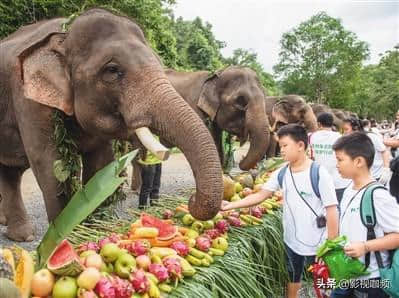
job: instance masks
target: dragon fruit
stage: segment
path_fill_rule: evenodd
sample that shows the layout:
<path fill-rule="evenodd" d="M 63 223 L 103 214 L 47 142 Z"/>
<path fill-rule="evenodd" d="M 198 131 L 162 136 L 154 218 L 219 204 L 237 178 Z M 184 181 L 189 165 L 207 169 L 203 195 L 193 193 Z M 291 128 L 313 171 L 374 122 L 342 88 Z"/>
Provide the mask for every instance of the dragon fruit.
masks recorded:
<path fill-rule="evenodd" d="M 209 229 L 211 230 L 206 230 L 204 234 L 204 236 L 206 236 L 213 240 L 214 239 L 215 239 L 221 235 L 221 232 L 217 229 Z"/>
<path fill-rule="evenodd" d="M 98 241 L 98 244 L 100 249 L 106 244 L 111 242 L 112 243 L 118 243 L 121 239 L 121 238 L 118 234 L 114 233 L 113 233 L 107 237 L 103 238 Z"/>
<path fill-rule="evenodd" d="M 87 243 L 82 243 L 76 250 L 79 255 L 83 252 L 88 250 L 92 250 L 98 253 L 100 249 L 99 245 L 97 243 L 93 242 L 85 242 Z"/>
<path fill-rule="evenodd" d="M 116 298 L 115 288 L 114 288 L 112 283 L 108 278 L 104 277 L 102 277 L 97 283 L 94 290 L 97 295 L 101 298 Z"/>
<path fill-rule="evenodd" d="M 183 257 L 188 255 L 189 253 L 189 248 L 184 242 L 180 241 L 176 241 L 175 243 L 174 241 L 170 247 L 175 250 L 178 254 L 179 255 Z"/>
<path fill-rule="evenodd" d="M 240 227 L 241 225 L 241 220 L 238 218 L 229 216 L 228 219 L 229 222 L 231 226 L 236 227 Z"/>
<path fill-rule="evenodd" d="M 159 281 L 160 282 L 166 281 L 169 277 L 169 273 L 167 268 L 164 266 L 160 264 L 151 264 L 149 267 L 149 272 L 156 276 L 156 277 Z"/>
<path fill-rule="evenodd" d="M 173 279 L 181 279 L 182 277 L 182 269 L 181 264 L 179 259 L 170 257 L 168 258 L 163 259 L 163 263 L 164 265 L 167 269 L 170 275 Z"/>
<path fill-rule="evenodd" d="M 133 288 L 131 284 L 128 280 L 122 279 L 116 276 L 113 279 L 113 280 L 112 284 L 115 290 L 115 292 L 116 298 L 130 298 L 134 292 Z"/>
<path fill-rule="evenodd" d="M 263 214 L 267 214 L 268 212 L 267 208 L 260 206 L 259 207 L 259 208 L 262 213 Z"/>
<path fill-rule="evenodd" d="M 96 292 L 91 291 L 81 288 L 78 291 L 77 295 L 79 295 L 76 297 L 81 298 L 98 298 L 98 296 L 94 293 Z"/>
<path fill-rule="evenodd" d="M 263 213 L 261 209 L 259 209 L 261 208 L 257 206 L 250 209 L 250 214 L 258 218 L 261 218 L 263 215 Z"/>
<path fill-rule="evenodd" d="M 196 247 L 200 250 L 206 252 L 208 251 L 211 246 L 211 242 L 209 238 L 204 236 L 199 236 L 196 240 Z"/>
<path fill-rule="evenodd" d="M 227 232 L 229 228 L 229 223 L 225 220 L 219 220 L 215 225 L 215 226 L 222 234 Z"/>
<path fill-rule="evenodd" d="M 141 294 L 145 293 L 149 290 L 150 284 L 148 279 L 143 270 L 139 269 L 132 273 L 130 277 L 130 280 L 133 287 L 136 292 Z"/>
<path fill-rule="evenodd" d="M 148 242 L 146 241 L 140 240 L 136 240 L 127 247 L 128 251 L 136 256 L 138 256 L 146 254 L 148 251 L 150 246 Z"/>
<path fill-rule="evenodd" d="M 168 209 L 166 209 L 163 213 L 163 219 L 168 219 L 172 218 L 174 214 L 173 211 L 172 211 Z"/>

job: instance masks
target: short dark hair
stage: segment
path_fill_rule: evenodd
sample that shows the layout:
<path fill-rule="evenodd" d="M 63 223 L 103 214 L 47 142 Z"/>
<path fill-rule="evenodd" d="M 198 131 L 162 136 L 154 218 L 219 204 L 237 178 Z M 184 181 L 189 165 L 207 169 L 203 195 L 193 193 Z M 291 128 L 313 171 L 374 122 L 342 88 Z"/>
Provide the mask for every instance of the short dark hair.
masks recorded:
<path fill-rule="evenodd" d="M 322 112 L 324 113 L 320 113 L 317 118 L 317 122 L 321 124 L 324 127 L 332 127 L 333 125 L 334 119 L 332 114 L 327 112 Z"/>
<path fill-rule="evenodd" d="M 374 160 L 375 151 L 374 146 L 370 138 L 363 132 L 353 132 L 353 133 L 343 136 L 338 139 L 333 146 L 333 151 L 343 151 L 353 159 L 357 157 L 362 157 L 366 160 L 367 166 L 370 170 Z"/>
<path fill-rule="evenodd" d="M 302 126 L 297 124 L 287 124 L 280 128 L 277 132 L 277 136 L 280 138 L 284 136 L 289 136 L 296 142 L 300 142 L 301 140 L 304 144 L 306 150 L 308 146 L 308 137 L 306 129 Z"/>
<path fill-rule="evenodd" d="M 351 126 L 354 131 L 364 131 L 363 125 L 362 125 L 361 121 L 357 118 L 353 117 L 349 117 L 349 118 L 344 119 L 344 122 L 350 124 Z"/>
<path fill-rule="evenodd" d="M 368 119 L 363 119 L 361 122 L 363 127 L 365 127 L 372 124 L 370 122 Z"/>

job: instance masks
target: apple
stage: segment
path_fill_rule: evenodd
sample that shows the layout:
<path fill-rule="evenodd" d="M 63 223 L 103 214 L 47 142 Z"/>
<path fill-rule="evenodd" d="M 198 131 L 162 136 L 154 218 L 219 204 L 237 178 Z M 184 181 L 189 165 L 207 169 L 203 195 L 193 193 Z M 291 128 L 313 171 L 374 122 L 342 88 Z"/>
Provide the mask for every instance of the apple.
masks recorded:
<path fill-rule="evenodd" d="M 228 241 L 223 237 L 218 237 L 212 241 L 212 248 L 219 249 L 225 251 L 228 249 Z"/>
<path fill-rule="evenodd" d="M 106 263 L 111 263 L 115 261 L 118 257 L 120 254 L 120 249 L 117 244 L 113 243 L 106 243 L 101 249 L 100 254 L 103 259 Z"/>
<path fill-rule="evenodd" d="M 219 211 L 213 219 L 212 219 L 214 222 L 215 223 L 220 220 L 223 219 L 223 216 Z"/>
<path fill-rule="evenodd" d="M 189 247 L 195 247 L 196 243 L 196 242 L 195 238 L 188 238 L 187 237 L 186 242 Z"/>
<path fill-rule="evenodd" d="M 78 289 L 76 281 L 74 278 L 68 276 L 64 276 L 57 280 L 53 288 L 52 294 L 52 298 L 75 298 L 77 295 L 77 291 Z"/>
<path fill-rule="evenodd" d="M 235 192 L 238 193 L 243 190 L 243 186 L 238 182 L 236 182 L 235 185 Z"/>
<path fill-rule="evenodd" d="M 87 267 L 93 267 L 98 269 L 99 271 L 104 263 L 102 257 L 98 254 L 93 254 L 88 256 L 85 259 L 84 265 Z"/>
<path fill-rule="evenodd" d="M 235 194 L 231 197 L 230 201 L 233 202 L 241 200 L 241 196 L 240 198 L 239 194 Z"/>
<path fill-rule="evenodd" d="M 87 268 L 78 276 L 77 281 L 78 286 L 87 290 L 93 290 L 99 280 L 100 280 L 101 276 L 100 271 L 96 268 L 91 267 Z"/>
<path fill-rule="evenodd" d="M 185 236 L 189 238 L 194 238 L 194 239 L 198 237 L 199 235 L 200 234 L 196 231 L 192 229 L 190 229 L 186 232 Z"/>
<path fill-rule="evenodd" d="M 31 283 L 31 291 L 34 296 L 45 297 L 50 295 L 54 286 L 55 280 L 55 278 L 53 274 L 47 269 L 41 269 L 34 274 Z"/>
<path fill-rule="evenodd" d="M 85 258 L 90 255 L 97 254 L 96 251 L 92 250 L 88 250 L 83 252 L 79 255 L 81 258 Z"/>
<path fill-rule="evenodd" d="M 185 214 L 182 219 L 183 224 L 186 225 L 190 225 L 195 221 L 194 217 L 190 214 Z"/>
<path fill-rule="evenodd" d="M 209 221 L 204 221 L 202 222 L 204 229 L 213 229 L 214 227 L 214 222 L 211 220 L 207 220 Z"/>
<path fill-rule="evenodd" d="M 94 291 L 89 291 L 85 289 L 81 288 L 78 289 L 78 295 L 77 293 L 78 297 L 76 298 L 98 298 L 98 297 Z"/>
<path fill-rule="evenodd" d="M 118 276 L 122 278 L 127 278 L 129 277 L 131 272 L 136 268 L 136 259 L 131 255 L 127 253 L 126 253 L 119 256 L 115 263 L 115 271 Z"/>
<path fill-rule="evenodd" d="M 147 271 L 148 268 L 151 263 L 151 260 L 149 256 L 145 255 L 141 255 L 137 257 L 136 258 L 136 262 L 138 267 Z"/>
<path fill-rule="evenodd" d="M 194 221 L 194 222 L 191 227 L 191 228 L 199 233 L 203 233 L 202 232 L 204 228 L 204 226 L 202 222 L 198 221 Z"/>

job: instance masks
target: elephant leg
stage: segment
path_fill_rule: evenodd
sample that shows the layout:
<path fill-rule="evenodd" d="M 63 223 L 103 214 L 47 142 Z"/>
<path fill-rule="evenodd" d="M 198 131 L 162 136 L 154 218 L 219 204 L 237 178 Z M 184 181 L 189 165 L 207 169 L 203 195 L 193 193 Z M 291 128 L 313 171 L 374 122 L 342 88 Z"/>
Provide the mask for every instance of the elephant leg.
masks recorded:
<path fill-rule="evenodd" d="M 133 166 L 131 181 L 131 189 L 134 191 L 139 191 L 140 188 L 142 184 L 142 180 L 141 176 L 142 168 L 140 164 L 138 162 L 136 157 L 132 162 L 132 168 Z"/>
<path fill-rule="evenodd" d="M 2 207 L 5 212 L 6 221 L 8 225 L 6 236 L 11 239 L 17 241 L 30 241 L 34 240 L 34 236 L 33 227 L 29 220 L 21 195 L 20 187 L 21 183 L 21 179 L 24 169 L 7 167 L 0 164 L 0 192 L 2 199 Z"/>
<path fill-rule="evenodd" d="M 103 168 L 114 160 L 114 156 L 111 143 L 107 142 L 98 145 L 95 150 L 89 152 L 85 152 L 82 156 L 83 170 L 82 178 L 83 184 L 86 184 L 91 177 L 98 171 Z"/>

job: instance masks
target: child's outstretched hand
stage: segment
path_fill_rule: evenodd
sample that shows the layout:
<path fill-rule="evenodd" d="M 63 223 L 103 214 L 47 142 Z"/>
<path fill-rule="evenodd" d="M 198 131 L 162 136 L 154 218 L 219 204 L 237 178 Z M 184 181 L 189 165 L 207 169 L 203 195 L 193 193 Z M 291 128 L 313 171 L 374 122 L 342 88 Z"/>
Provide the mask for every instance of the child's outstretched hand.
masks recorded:
<path fill-rule="evenodd" d="M 350 243 L 344 246 L 344 250 L 346 254 L 347 255 L 351 257 L 355 257 L 357 258 L 362 256 L 366 254 L 366 247 L 364 242 L 352 242 L 354 243 Z"/>
<path fill-rule="evenodd" d="M 230 202 L 223 200 L 221 206 L 221 211 L 226 211 L 230 209 L 228 208 L 230 203 Z"/>

